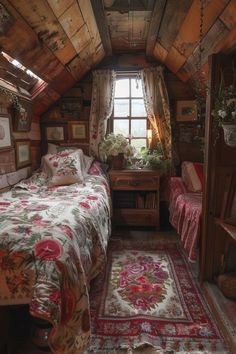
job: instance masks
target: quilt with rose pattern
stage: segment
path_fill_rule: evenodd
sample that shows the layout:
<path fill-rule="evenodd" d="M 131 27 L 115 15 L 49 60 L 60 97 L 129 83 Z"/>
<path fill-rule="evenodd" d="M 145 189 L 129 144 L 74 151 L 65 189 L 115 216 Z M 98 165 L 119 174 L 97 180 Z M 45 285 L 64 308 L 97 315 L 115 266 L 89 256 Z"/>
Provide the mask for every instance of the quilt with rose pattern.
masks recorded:
<path fill-rule="evenodd" d="M 78 354 L 83 352 L 89 344 L 90 336 L 90 313 L 88 293 L 90 280 L 98 274 L 104 266 L 106 258 L 106 250 L 110 229 L 110 198 L 108 181 L 102 173 L 98 165 L 94 164 L 85 180 L 84 184 L 74 184 L 67 186 L 51 186 L 47 177 L 43 172 L 38 171 L 30 178 L 19 183 L 9 192 L 3 194 L 0 200 L 0 305 L 23 304 L 28 304 L 32 315 L 48 321 L 53 325 L 48 341 L 53 353 L 68 354 Z"/>

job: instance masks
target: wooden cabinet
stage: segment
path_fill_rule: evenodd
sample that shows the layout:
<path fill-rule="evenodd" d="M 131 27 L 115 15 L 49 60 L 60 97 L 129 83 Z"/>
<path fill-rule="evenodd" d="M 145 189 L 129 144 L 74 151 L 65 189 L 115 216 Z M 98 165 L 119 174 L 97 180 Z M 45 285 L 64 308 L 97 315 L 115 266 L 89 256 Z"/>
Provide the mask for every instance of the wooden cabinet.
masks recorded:
<path fill-rule="evenodd" d="M 113 205 L 113 221 L 115 225 L 142 226 L 153 226 L 159 229 L 159 191 L 160 181 L 159 183 L 160 176 L 158 171 L 150 170 L 111 170 L 109 174 L 112 193 Z"/>

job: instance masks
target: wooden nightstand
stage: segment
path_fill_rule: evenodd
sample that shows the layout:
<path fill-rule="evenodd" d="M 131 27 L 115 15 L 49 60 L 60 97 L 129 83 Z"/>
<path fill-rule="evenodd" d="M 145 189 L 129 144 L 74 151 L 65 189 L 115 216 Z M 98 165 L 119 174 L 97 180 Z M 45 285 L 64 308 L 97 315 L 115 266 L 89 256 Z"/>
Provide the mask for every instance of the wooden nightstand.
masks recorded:
<path fill-rule="evenodd" d="M 110 170 L 109 174 L 112 193 L 113 207 L 113 221 L 116 226 L 124 225 L 133 226 L 155 226 L 158 230 L 160 225 L 159 214 L 159 200 L 160 172 L 153 170 Z"/>

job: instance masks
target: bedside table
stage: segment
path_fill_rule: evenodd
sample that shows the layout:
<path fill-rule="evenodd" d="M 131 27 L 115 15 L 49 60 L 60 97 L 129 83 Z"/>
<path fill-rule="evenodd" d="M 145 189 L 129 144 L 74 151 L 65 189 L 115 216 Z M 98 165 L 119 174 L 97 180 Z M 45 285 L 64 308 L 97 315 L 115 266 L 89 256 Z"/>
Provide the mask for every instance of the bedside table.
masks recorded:
<path fill-rule="evenodd" d="M 113 205 L 113 221 L 116 226 L 124 225 L 131 226 L 153 226 L 159 229 L 160 222 L 159 211 L 159 197 L 160 175 L 159 171 L 151 170 L 110 170 L 109 173 Z"/>

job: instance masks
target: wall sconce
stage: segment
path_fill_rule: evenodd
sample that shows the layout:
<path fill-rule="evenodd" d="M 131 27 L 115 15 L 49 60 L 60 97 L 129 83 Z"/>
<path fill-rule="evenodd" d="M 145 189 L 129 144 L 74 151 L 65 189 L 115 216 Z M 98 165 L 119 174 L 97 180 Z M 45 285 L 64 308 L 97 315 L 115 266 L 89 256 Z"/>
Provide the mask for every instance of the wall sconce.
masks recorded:
<path fill-rule="evenodd" d="M 152 137 L 152 129 L 147 129 L 147 135 L 148 145 L 148 149 L 152 148 L 151 147 Z"/>

